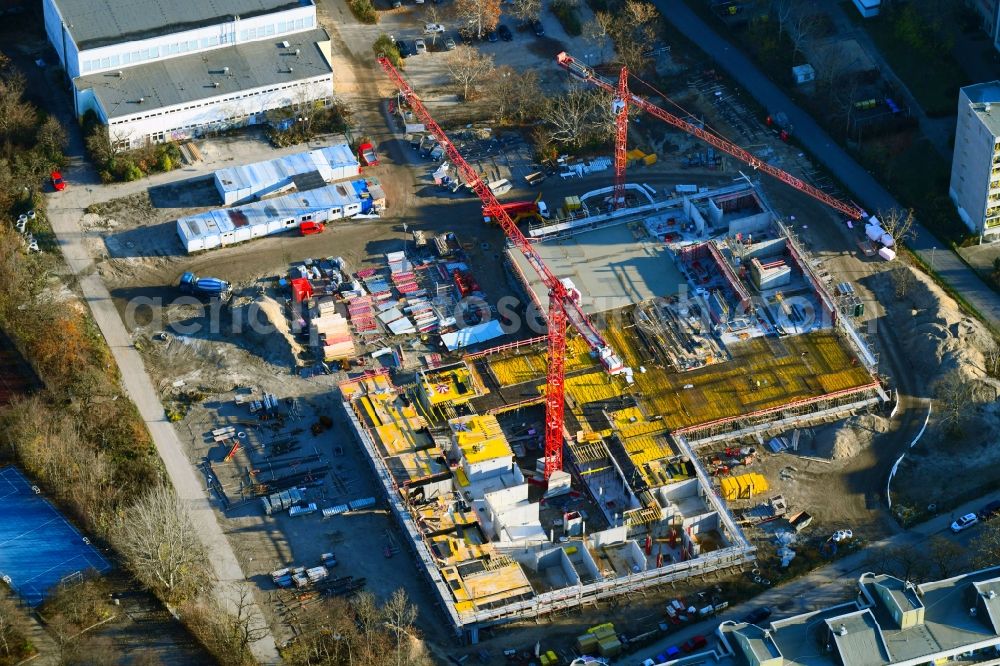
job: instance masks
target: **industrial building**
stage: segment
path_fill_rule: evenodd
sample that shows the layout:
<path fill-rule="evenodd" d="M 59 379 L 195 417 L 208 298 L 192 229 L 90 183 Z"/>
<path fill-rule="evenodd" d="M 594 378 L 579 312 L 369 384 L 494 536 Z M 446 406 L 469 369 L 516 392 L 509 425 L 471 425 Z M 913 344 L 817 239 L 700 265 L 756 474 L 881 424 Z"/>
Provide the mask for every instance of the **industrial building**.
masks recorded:
<path fill-rule="evenodd" d="M 305 118 L 315 104 L 332 104 L 333 82 L 328 36 L 317 24 L 315 5 L 309 0 L 225 0 L 209 3 L 187 1 L 168 5 L 150 0 L 127 2 L 123 0 L 43 0 L 43 12 L 47 35 L 72 83 L 77 117 L 92 109 L 107 126 L 114 145 L 120 149 L 199 136 L 205 132 L 265 122 L 267 112 L 291 107 Z"/>
<path fill-rule="evenodd" d="M 1000 232 L 1000 80 L 963 87 L 959 93 L 955 143 L 949 192 L 961 218 L 971 231 L 979 236 L 981 241 L 995 240 Z"/>
<path fill-rule="evenodd" d="M 327 222 L 360 215 L 377 213 L 385 207 L 385 196 L 378 182 L 371 178 L 361 178 L 229 208 L 219 209 L 178 219 L 176 225 L 179 238 L 186 251 L 192 253 L 231 245 L 252 239 L 296 229 L 304 222 Z"/>
<path fill-rule="evenodd" d="M 915 666 L 919 664 L 941 664 L 952 660 L 970 663 L 995 663 L 1000 654 L 1000 567 L 994 567 L 942 580 L 916 584 L 883 574 L 864 573 L 859 579 L 859 593 L 855 601 L 771 622 L 765 627 L 730 621 L 721 624 L 716 633 L 720 640 L 712 661 L 723 666 L 746 664 L 769 666 L 792 663 L 807 663 L 817 666 Z M 662 663 L 667 664 L 703 663 L 708 655 L 700 654 Z"/>

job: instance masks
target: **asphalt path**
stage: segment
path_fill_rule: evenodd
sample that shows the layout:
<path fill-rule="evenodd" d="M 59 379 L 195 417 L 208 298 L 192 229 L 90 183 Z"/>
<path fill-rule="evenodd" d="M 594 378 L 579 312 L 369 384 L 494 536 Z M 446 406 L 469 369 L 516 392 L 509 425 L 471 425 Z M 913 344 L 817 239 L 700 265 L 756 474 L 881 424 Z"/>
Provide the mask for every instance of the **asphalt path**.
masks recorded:
<path fill-rule="evenodd" d="M 50 193 L 47 205 L 47 214 L 61 251 L 70 269 L 77 278 L 80 290 L 119 367 L 123 388 L 135 404 L 151 435 L 155 446 L 178 497 L 187 509 L 196 532 L 202 541 L 217 580 L 215 595 L 223 605 L 235 614 L 240 600 L 237 584 L 246 580 L 241 566 L 210 504 L 203 479 L 198 476 L 187 458 L 175 429 L 166 419 L 164 410 L 152 382 L 106 287 L 100 277 L 85 243 L 80 221 L 87 206 L 100 200 L 108 200 L 120 195 L 125 188 L 85 186 L 100 183 L 97 174 L 85 157 L 79 127 L 70 119 L 62 119 L 71 137 L 67 153 L 70 163 L 62 172 L 69 185 L 65 191 Z M 250 646 L 259 663 L 276 665 L 280 660 L 275 641 L 255 602 L 249 610 L 265 634 Z M 185 178 L 186 174 L 175 172 L 174 178 Z"/>
<path fill-rule="evenodd" d="M 878 181 L 834 141 L 806 112 L 801 109 L 757 68 L 741 50 L 718 33 L 680 0 L 651 0 L 666 19 L 710 56 L 763 106 L 772 112 L 784 112 L 794 128 L 794 139 L 805 147 L 859 199 L 858 203 L 869 212 L 903 207 Z M 941 278 L 962 295 L 993 325 L 1000 325 L 1000 296 L 995 292 L 951 250 L 941 244 L 933 234 L 918 222 L 913 228 L 917 236 L 906 244 L 935 270 Z"/>

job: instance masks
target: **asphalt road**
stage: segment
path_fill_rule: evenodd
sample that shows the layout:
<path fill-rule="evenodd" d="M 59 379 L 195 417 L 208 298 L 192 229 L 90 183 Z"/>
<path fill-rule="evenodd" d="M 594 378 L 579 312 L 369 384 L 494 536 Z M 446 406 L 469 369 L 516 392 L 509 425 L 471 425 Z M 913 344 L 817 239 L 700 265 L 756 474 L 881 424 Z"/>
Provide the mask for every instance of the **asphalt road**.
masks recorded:
<path fill-rule="evenodd" d="M 773 112 L 784 111 L 794 128 L 795 140 L 803 145 L 859 199 L 859 203 L 870 212 L 902 207 L 888 191 L 849 155 L 804 111 L 797 106 L 748 59 L 741 50 L 724 38 L 679 0 L 651 0 L 665 18 L 709 55 L 762 105 Z M 1000 324 L 1000 296 L 988 286 L 950 250 L 943 247 L 931 232 L 918 223 L 914 227 L 917 236 L 907 244 L 920 255 L 948 283 L 995 325 Z"/>

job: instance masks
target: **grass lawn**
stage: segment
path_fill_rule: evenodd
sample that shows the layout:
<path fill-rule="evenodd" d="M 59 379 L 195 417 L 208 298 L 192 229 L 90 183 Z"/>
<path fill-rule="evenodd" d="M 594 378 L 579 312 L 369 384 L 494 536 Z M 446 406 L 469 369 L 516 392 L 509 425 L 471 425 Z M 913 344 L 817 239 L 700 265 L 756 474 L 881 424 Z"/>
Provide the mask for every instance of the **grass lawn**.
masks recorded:
<path fill-rule="evenodd" d="M 875 18 L 863 19 L 850 2 L 844 3 L 846 13 L 854 22 L 867 31 L 894 72 L 915 97 L 927 115 L 931 117 L 940 117 L 954 115 L 956 108 L 959 88 L 970 83 L 965 72 L 949 50 L 930 55 L 914 52 L 913 48 L 899 39 L 895 33 L 892 15 L 884 13 Z M 934 20 L 954 23 L 954 17 L 938 17 Z M 956 34 L 956 39 L 961 39 L 962 35 Z"/>

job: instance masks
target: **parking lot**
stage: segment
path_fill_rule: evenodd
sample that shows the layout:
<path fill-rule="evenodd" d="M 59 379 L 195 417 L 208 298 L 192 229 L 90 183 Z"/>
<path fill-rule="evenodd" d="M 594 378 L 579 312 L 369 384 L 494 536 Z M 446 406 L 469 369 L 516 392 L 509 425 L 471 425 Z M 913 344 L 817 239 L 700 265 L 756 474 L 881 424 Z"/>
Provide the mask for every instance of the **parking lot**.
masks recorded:
<path fill-rule="evenodd" d="M 380 22 L 375 25 L 360 24 L 353 16 L 343 0 L 320 0 L 318 7 L 321 20 L 328 31 L 344 44 L 355 61 L 373 58 L 372 43 L 383 33 L 407 42 L 412 52 L 415 39 L 424 39 L 429 52 L 421 55 L 412 55 L 405 60 L 406 77 L 423 98 L 430 99 L 452 93 L 445 59 L 447 53 L 445 42 L 449 36 L 457 43 L 467 43 L 494 57 L 496 65 L 509 65 L 521 70 L 535 70 L 543 87 L 562 85 L 566 76 L 555 62 L 555 55 L 564 49 L 582 58 L 596 57 L 596 46 L 583 38 L 568 36 L 557 19 L 549 11 L 543 11 L 540 20 L 544 28 L 544 36 L 536 36 L 530 26 L 519 27 L 512 17 L 501 15 L 500 23 L 509 27 L 513 40 L 466 42 L 459 33 L 459 26 L 453 16 L 450 2 L 415 4 L 408 0 L 399 8 L 391 10 L 383 0 L 378 3 Z M 424 35 L 424 26 L 428 23 L 440 23 L 446 31 L 438 36 Z M 578 8 L 583 24 L 592 19 L 592 14 L 585 4 Z"/>

